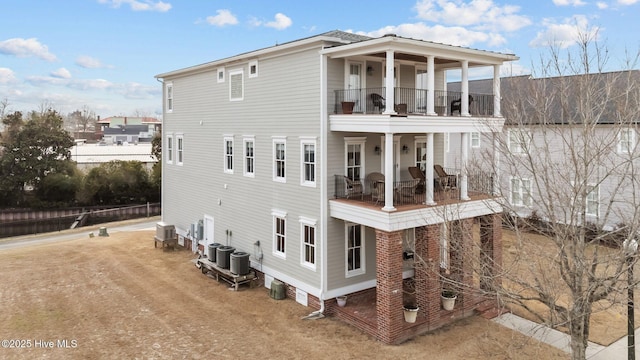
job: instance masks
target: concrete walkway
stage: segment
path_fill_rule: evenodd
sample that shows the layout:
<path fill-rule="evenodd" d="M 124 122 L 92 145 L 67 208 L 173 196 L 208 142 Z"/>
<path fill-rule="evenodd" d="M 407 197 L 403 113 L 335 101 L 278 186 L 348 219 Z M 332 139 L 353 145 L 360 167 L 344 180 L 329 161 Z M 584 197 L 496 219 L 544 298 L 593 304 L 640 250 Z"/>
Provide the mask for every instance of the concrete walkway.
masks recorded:
<path fill-rule="evenodd" d="M 493 321 L 507 327 L 517 331 L 569 353 L 571 352 L 569 335 L 554 329 L 549 328 L 543 325 L 533 322 L 510 313 L 505 313 L 493 319 Z M 627 359 L 627 337 L 625 336 L 606 347 L 589 341 L 586 353 L 586 358 L 590 360 L 598 360 Z M 640 345 L 636 339 L 636 358 L 640 360 Z M 640 340 L 640 329 L 635 329 L 635 338 Z"/>

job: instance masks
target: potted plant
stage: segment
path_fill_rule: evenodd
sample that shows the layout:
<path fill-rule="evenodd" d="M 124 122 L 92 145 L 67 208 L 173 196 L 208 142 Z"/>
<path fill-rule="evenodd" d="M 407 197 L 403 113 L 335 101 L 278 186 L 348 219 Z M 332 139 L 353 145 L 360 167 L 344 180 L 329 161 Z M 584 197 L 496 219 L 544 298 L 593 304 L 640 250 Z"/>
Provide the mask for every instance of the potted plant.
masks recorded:
<path fill-rule="evenodd" d="M 411 304 L 405 304 L 403 308 L 404 316 L 405 321 L 409 323 L 413 323 L 416 321 L 418 310 L 419 312 L 419 307 L 415 305 Z"/>
<path fill-rule="evenodd" d="M 441 295 L 442 305 L 444 309 L 448 311 L 452 311 L 454 308 L 456 298 L 457 300 L 457 295 L 455 291 L 448 289 L 446 289 L 442 291 Z"/>
<path fill-rule="evenodd" d="M 342 113 L 345 114 L 352 114 L 354 106 L 355 106 L 355 102 L 348 101 L 344 101 L 340 104 L 342 104 Z"/>
<path fill-rule="evenodd" d="M 339 307 L 344 307 L 346 305 L 347 297 L 348 296 L 344 295 L 342 296 L 337 296 L 336 299 L 337 303 Z"/>

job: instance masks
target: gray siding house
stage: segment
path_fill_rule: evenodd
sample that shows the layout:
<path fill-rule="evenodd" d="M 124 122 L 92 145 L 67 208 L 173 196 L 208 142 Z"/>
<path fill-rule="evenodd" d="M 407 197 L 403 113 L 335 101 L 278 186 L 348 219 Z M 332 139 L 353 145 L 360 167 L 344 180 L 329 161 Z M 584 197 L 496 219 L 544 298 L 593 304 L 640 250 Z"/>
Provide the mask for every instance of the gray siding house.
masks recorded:
<path fill-rule="evenodd" d="M 472 241 L 474 224 L 479 224 L 483 247 L 492 255 L 488 267 L 496 272 L 501 256 L 500 208 L 481 174 L 468 174 L 463 165 L 468 158 L 469 134 L 501 131 L 504 120 L 500 113 L 499 67 L 517 56 L 459 47 L 389 35 L 373 38 L 337 31 L 330 32 L 158 75 L 164 89 L 162 222 L 175 225 L 182 246 L 203 252 L 210 243 L 224 244 L 251 254 L 250 264 L 268 288 L 274 278 L 286 284 L 288 296 L 320 313 L 339 317 L 386 343 L 397 343 L 472 313 L 489 300 L 471 291 L 460 292 L 453 314 L 440 308 L 440 294 L 447 276 L 454 276 L 470 290 L 476 285 L 461 257 L 448 250 L 452 243 Z M 477 96 L 475 113 L 469 113 L 468 70 L 475 67 L 488 67 L 496 75 L 491 94 Z M 403 321 L 403 305 L 411 302 L 420 308 L 414 324 Z M 446 91 L 447 73 L 462 78 L 461 92 Z M 444 184 L 433 168 L 440 164 L 456 178 Z M 451 237 L 444 229 L 454 223 L 464 230 Z M 335 297 L 348 295 L 347 307 L 337 307 Z M 402 287 L 409 283 L 415 286 L 409 297 Z M 409 168 L 418 168 L 424 178 L 417 177 Z"/>

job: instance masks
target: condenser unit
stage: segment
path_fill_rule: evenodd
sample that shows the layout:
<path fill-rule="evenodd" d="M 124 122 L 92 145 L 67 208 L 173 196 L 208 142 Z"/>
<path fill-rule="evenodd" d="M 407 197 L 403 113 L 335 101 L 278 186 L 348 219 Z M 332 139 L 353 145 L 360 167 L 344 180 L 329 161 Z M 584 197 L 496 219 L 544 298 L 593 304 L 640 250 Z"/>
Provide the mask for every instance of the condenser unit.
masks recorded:
<path fill-rule="evenodd" d="M 163 241 L 173 239 L 176 237 L 176 232 L 175 227 L 174 225 L 170 225 L 163 222 L 158 222 L 156 225 L 156 233 L 155 237 L 159 240 Z"/>

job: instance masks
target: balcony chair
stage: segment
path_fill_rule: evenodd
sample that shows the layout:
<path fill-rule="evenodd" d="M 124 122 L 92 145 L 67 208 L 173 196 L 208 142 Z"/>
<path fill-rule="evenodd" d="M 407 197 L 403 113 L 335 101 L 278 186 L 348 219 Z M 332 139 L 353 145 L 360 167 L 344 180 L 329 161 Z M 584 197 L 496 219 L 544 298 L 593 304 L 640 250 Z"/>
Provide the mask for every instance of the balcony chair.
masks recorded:
<path fill-rule="evenodd" d="M 446 172 L 441 165 L 434 165 L 434 169 L 438 177 L 438 181 L 442 188 L 446 190 L 447 189 L 452 189 L 456 188 L 457 184 L 457 179 L 456 175 L 450 175 L 446 173 Z"/>
<path fill-rule="evenodd" d="M 415 189 L 418 194 L 424 193 L 426 184 L 426 180 L 425 175 L 418 167 L 409 167 L 408 170 L 413 179 L 419 180 L 418 181 L 418 182 Z"/>
<path fill-rule="evenodd" d="M 384 202 L 384 184 L 385 178 L 384 174 L 377 172 L 372 172 L 366 176 L 366 185 L 369 187 L 372 199 L 372 200 L 376 200 L 376 206 L 380 201 Z"/>
<path fill-rule="evenodd" d="M 385 110 L 385 98 L 380 95 L 376 93 L 372 93 L 369 95 L 373 104 L 374 109 L 377 107 L 379 110 L 381 112 Z"/>
<path fill-rule="evenodd" d="M 456 99 L 451 102 L 451 110 L 450 114 L 453 115 L 454 111 L 458 111 L 459 115 L 461 114 L 461 99 Z M 468 107 L 470 108 L 473 101 L 473 97 L 470 95 L 467 97 L 469 98 Z"/>
<path fill-rule="evenodd" d="M 418 179 L 412 179 L 414 180 L 404 181 L 400 182 L 396 187 L 396 193 L 403 197 L 408 198 L 412 198 L 415 196 L 416 192 L 416 188 L 420 180 Z"/>
<path fill-rule="evenodd" d="M 361 200 L 363 197 L 363 188 L 361 182 L 357 180 L 352 180 L 348 177 L 344 175 L 345 187 L 345 194 L 347 199 L 348 199 L 353 196 L 359 196 Z"/>

